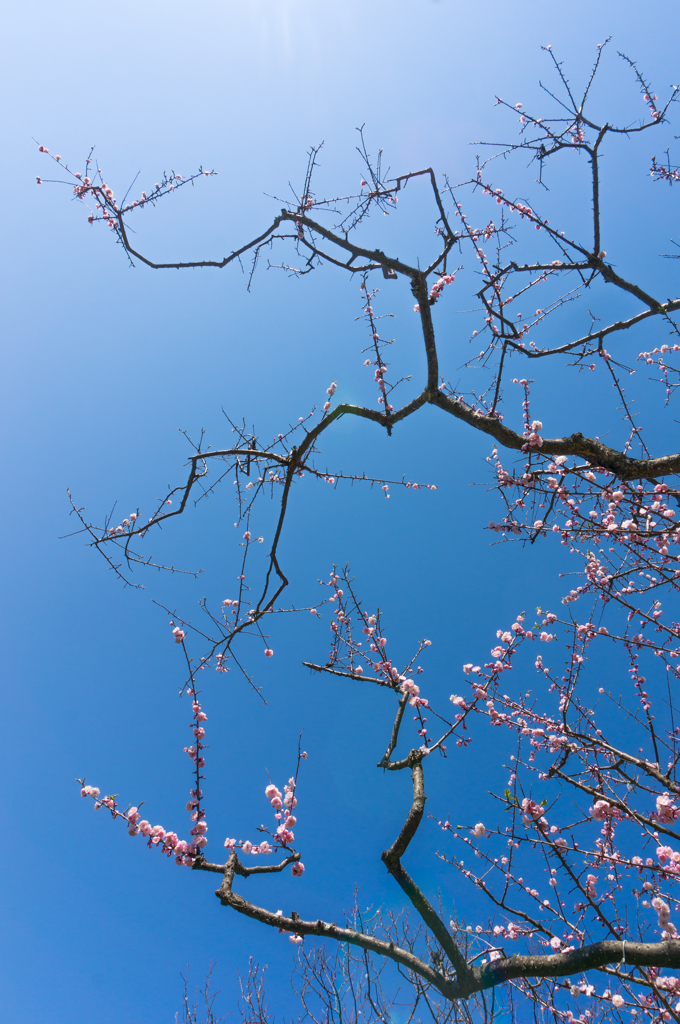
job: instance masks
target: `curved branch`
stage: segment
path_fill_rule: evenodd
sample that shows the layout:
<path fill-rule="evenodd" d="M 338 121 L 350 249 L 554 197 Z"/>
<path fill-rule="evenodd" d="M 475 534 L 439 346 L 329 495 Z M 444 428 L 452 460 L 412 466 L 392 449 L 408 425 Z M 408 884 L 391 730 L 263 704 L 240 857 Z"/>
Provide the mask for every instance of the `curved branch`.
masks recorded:
<path fill-rule="evenodd" d="M 289 918 L 258 907 L 231 890 L 238 860 L 233 850 L 226 865 L 222 884 L 215 894 L 223 905 L 272 927 L 300 935 L 313 935 L 349 943 L 392 960 L 415 973 L 434 986 L 447 998 L 455 998 L 453 983 L 409 951 L 367 934 L 320 920 L 303 922 L 294 911 Z"/>
<path fill-rule="evenodd" d="M 256 247 L 273 234 L 280 225 L 283 219 L 282 217 L 277 217 L 270 226 L 263 233 L 219 261 L 203 261 L 164 263 L 156 263 L 145 257 L 131 246 L 126 231 L 123 214 L 119 212 L 117 219 L 122 241 L 126 251 L 152 269 L 180 269 L 212 267 L 221 269 L 237 259 L 246 252 Z"/>
<path fill-rule="evenodd" d="M 424 779 L 421 754 L 412 750 L 410 758 L 412 766 L 413 800 L 411 808 L 399 835 L 390 848 L 382 853 L 381 858 L 392 875 L 446 953 L 455 971 L 460 985 L 466 985 L 469 979 L 470 969 L 464 957 L 444 923 L 416 884 L 402 866 L 400 860 L 416 833 L 423 816 L 425 804 Z"/>
<path fill-rule="evenodd" d="M 552 455 L 574 455 L 584 458 L 592 465 L 606 469 L 622 480 L 646 479 L 651 480 L 661 476 L 680 472 L 680 453 L 647 459 L 637 459 L 626 455 L 594 439 L 588 438 L 578 432 L 567 437 L 550 439 L 544 438 L 540 453 Z M 460 400 L 453 399 L 439 391 L 429 401 L 450 414 L 492 437 L 505 447 L 523 451 L 527 445 L 527 439 L 504 425 L 496 418 L 476 411 Z"/>

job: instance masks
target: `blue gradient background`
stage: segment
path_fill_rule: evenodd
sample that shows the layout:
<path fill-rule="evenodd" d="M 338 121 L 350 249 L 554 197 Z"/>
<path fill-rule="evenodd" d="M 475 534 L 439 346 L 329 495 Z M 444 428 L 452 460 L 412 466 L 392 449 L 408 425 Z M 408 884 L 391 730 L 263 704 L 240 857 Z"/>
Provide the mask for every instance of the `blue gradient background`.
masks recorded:
<path fill-rule="evenodd" d="M 58 540 L 72 529 L 65 488 L 97 519 L 117 499 L 120 517 L 151 504 L 182 477 L 187 447 L 178 427 L 223 445 L 231 436 L 221 408 L 270 436 L 320 402 L 331 379 L 339 381 L 339 400 L 373 400 L 360 352 L 365 343 L 356 283 L 329 268 L 297 282 L 263 269 L 249 295 L 239 270 L 173 273 L 130 268 L 105 230 L 92 230 L 64 186 L 35 187 L 35 175 L 52 176 L 32 137 L 76 164 L 94 142 L 108 180 L 120 193 L 139 169 L 141 189 L 156 181 L 164 166 L 187 175 L 200 163 L 220 173 L 136 220 L 143 251 L 159 258 L 218 258 L 269 223 L 289 182 L 301 182 L 308 146 L 325 139 L 317 188 L 328 193 L 356 189 L 361 172 L 354 129 L 366 121 L 369 143 L 397 173 L 430 165 L 459 181 L 470 176 L 478 138 L 514 138 L 513 117 L 493 106 L 495 94 L 533 105 L 549 66 L 540 46 L 551 42 L 579 84 L 604 37 L 639 60 L 660 95 L 679 78 L 677 4 L 571 0 L 569 4 L 395 0 L 122 3 L 97 8 L 27 1 L 3 11 L 4 178 L 3 514 L 2 899 L 0 1019 L 71 1024 L 171 1021 L 181 1002 L 180 969 L 199 982 L 213 959 L 223 1010 L 234 1009 L 237 975 L 251 955 L 270 965 L 272 1009 L 293 1013 L 288 981 L 294 951 L 285 939 L 223 910 L 212 894 L 217 878 L 176 868 L 79 800 L 76 775 L 144 806 L 149 818 L 185 834 L 187 707 L 175 698 L 183 668 L 156 599 L 190 612 L 204 594 L 214 603 L 233 592 L 237 555 L 232 494 L 225 492 L 169 526 L 149 550 L 181 567 L 207 569 L 200 582 L 146 573 L 144 591 L 124 590 L 80 539 Z M 373 425 L 345 420 L 323 440 L 329 467 L 437 482 L 436 494 L 394 491 L 390 502 L 365 488 L 298 487 L 282 551 L 294 601 L 309 603 L 333 562 L 351 562 L 367 603 L 380 603 L 403 658 L 423 634 L 434 642 L 423 663 L 425 695 L 442 700 L 460 684 L 460 663 L 483 658 L 497 629 L 521 610 L 557 603 L 566 586 L 556 578 L 566 559 L 556 546 L 497 546 L 482 527 L 499 512 L 483 486 L 489 443 L 460 424 L 426 408 L 387 439 Z M 300 669 L 302 659 L 324 660 L 328 629 L 307 617 L 277 619 L 272 626 L 273 659 L 252 658 L 269 705 L 265 709 L 234 673 L 205 680 L 209 743 L 206 795 L 214 858 L 225 834 L 247 837 L 266 816 L 266 769 L 280 786 L 291 772 L 300 728 L 310 756 L 301 776 L 298 837 L 307 869 L 304 879 L 248 880 L 243 892 L 267 906 L 340 920 L 358 885 L 362 905 L 401 906 L 378 857 L 401 823 L 409 801 L 407 779 L 381 776 L 373 767 L 386 744 L 390 713 L 383 693 L 345 689 Z M 651 184 L 647 171 L 655 140 L 613 145 L 606 167 L 605 246 L 623 272 L 675 295 L 670 262 L 639 271 L 677 232 L 676 194 Z M 469 821 L 504 773 L 474 746 L 429 770 L 429 810 Z M 535 409 L 552 433 L 604 430 L 591 379 L 553 396 L 538 374 Z M 432 218 L 416 188 L 397 216 L 368 228 L 385 249 L 410 259 L 432 246 Z M 395 366 L 417 375 L 423 371 L 408 288 L 386 284 L 379 311 L 394 311 Z M 442 834 L 429 822 L 409 854 L 409 864 L 431 896 L 439 885 L 447 907 L 457 884 L 434 854 Z M 552 175 L 551 214 L 579 230 L 586 178 L 565 161 Z M 601 85 L 602 108 L 643 114 L 635 84 L 623 75 L 612 47 Z M 436 310 L 445 374 L 463 362 L 452 316 L 459 300 L 450 295 Z M 677 448 L 673 416 L 649 429 L 651 448 Z M 493 172 L 510 189 L 534 175 L 510 164 Z M 602 294 L 601 315 L 631 313 L 636 303 Z M 653 338 L 653 330 L 626 345 L 630 359 Z M 643 220 L 650 226 L 642 246 L 629 240 Z M 477 907 L 469 893 L 460 908 Z"/>

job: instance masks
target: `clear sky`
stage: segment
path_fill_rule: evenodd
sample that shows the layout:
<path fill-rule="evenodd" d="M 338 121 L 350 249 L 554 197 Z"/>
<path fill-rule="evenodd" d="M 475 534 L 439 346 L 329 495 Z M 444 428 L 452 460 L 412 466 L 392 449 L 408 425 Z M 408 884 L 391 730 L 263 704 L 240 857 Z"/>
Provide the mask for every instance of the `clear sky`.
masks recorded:
<path fill-rule="evenodd" d="M 2 804 L 4 817 L 0 1019 L 71 1024 L 171 1021 L 181 1002 L 180 972 L 188 963 L 197 982 L 214 959 L 224 1009 L 233 1008 L 236 978 L 251 954 L 272 966 L 271 1006 L 292 1013 L 287 984 L 293 950 L 285 939 L 232 915 L 212 896 L 216 878 L 173 866 L 79 800 L 76 775 L 134 802 L 167 828 L 185 829 L 187 708 L 175 698 L 183 670 L 158 600 L 191 613 L 200 597 L 228 597 L 236 574 L 232 498 L 226 493 L 167 529 L 153 552 L 187 568 L 206 568 L 200 582 L 148 573 L 144 590 L 124 590 L 80 539 L 58 540 L 73 528 L 65 488 L 97 518 L 117 500 L 120 515 L 148 506 L 182 476 L 187 447 L 178 427 L 222 445 L 231 436 L 221 408 L 268 436 L 321 402 L 331 379 L 339 381 L 339 400 L 365 394 L 358 284 L 327 269 L 300 282 L 263 269 L 249 295 L 239 270 L 173 273 L 131 268 L 104 229 L 92 230 L 64 186 L 35 187 L 35 175 L 50 176 L 33 138 L 77 164 L 93 144 L 110 183 L 123 189 L 139 170 L 141 188 L 154 183 L 164 168 L 188 174 L 200 163 L 220 174 L 140 217 L 138 241 L 157 258 L 218 258 L 269 223 L 290 183 L 301 182 L 308 147 L 325 139 L 319 179 L 329 191 L 356 189 L 361 174 L 354 129 L 365 122 L 368 141 L 397 173 L 430 165 L 460 181 L 474 168 L 474 140 L 512 136 L 516 125 L 493 105 L 496 94 L 527 104 L 539 97 L 538 80 L 549 75 L 541 45 L 552 44 L 580 81 L 604 37 L 614 35 L 601 92 L 602 107 L 640 111 L 634 84 L 625 98 L 614 49 L 626 50 L 649 73 L 659 94 L 680 77 L 677 4 L 571 0 L 568 4 L 491 0 L 483 5 L 447 0 L 117 2 L 96 6 L 28 1 L 5 8 L 2 25 L 5 160 L 3 164 L 3 563 Z M 333 562 L 350 562 L 368 602 L 380 602 L 391 634 L 403 637 L 404 657 L 423 634 L 434 642 L 423 664 L 431 693 L 451 693 L 460 663 L 481 658 L 497 628 L 521 610 L 558 601 L 560 552 L 493 545 L 482 527 L 499 512 L 483 486 L 488 442 L 430 409 L 385 439 L 372 425 L 345 422 L 324 444 L 330 467 L 437 482 L 437 493 L 395 493 L 388 503 L 375 492 L 312 486 L 297 493 L 284 550 L 296 602 L 309 603 Z M 279 620 L 271 630 L 275 657 L 255 665 L 269 705 L 264 708 L 235 674 L 206 681 L 211 746 L 206 785 L 215 859 L 222 853 L 219 835 L 247 836 L 265 817 L 266 770 L 280 786 L 292 769 L 299 730 L 310 756 L 301 776 L 298 838 L 307 870 L 301 881 L 247 882 L 249 896 L 270 906 L 339 919 L 358 885 L 363 904 L 399 906 L 378 855 L 398 829 L 408 802 L 404 779 L 383 778 L 372 766 L 385 748 L 387 721 L 382 695 L 339 689 L 299 667 L 302 659 L 324 660 L 328 628 L 307 618 Z M 628 269 L 660 251 L 677 232 L 676 192 L 655 192 L 647 174 L 654 143 L 614 151 L 607 169 L 615 188 L 606 210 L 610 249 Z M 482 750 L 438 767 L 429 794 L 433 814 L 470 816 L 490 784 Z M 406 211 L 386 224 L 373 222 L 384 243 L 412 256 L 431 243 L 431 224 Z M 389 299 L 403 372 L 423 371 L 410 320 L 413 299 L 401 283 Z M 556 435 L 594 422 L 588 383 L 579 393 L 550 407 Z M 448 876 L 434 856 L 439 835 L 426 829 L 412 861 L 424 886 L 447 893 Z M 570 217 L 583 189 L 573 168 L 555 173 L 554 216 Z M 455 331 L 454 300 L 437 314 L 451 375 L 463 360 Z M 644 220 L 652 222 L 647 250 L 628 241 Z"/>

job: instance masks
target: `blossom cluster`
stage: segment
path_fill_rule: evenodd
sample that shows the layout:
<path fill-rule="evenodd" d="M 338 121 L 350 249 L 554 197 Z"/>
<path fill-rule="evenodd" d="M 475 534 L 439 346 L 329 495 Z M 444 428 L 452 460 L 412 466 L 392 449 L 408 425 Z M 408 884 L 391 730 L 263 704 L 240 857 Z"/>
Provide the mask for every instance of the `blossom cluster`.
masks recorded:
<path fill-rule="evenodd" d="M 428 302 L 430 306 L 434 305 L 440 297 L 445 287 L 455 282 L 455 275 L 443 273 L 437 279 L 431 287 L 428 298 Z M 420 304 L 415 304 L 413 308 L 415 313 L 420 313 Z M 493 228 L 492 224 L 489 228 Z"/>
<path fill-rule="evenodd" d="M 130 806 L 124 811 L 119 811 L 115 796 L 101 796 L 99 788 L 84 784 L 84 780 L 77 780 L 81 785 L 81 796 L 94 798 L 94 809 L 98 810 L 104 807 L 110 811 L 114 820 L 119 817 L 127 823 L 129 836 L 143 835 L 146 839 L 149 849 L 158 848 L 169 857 L 174 856 L 175 863 L 192 866 L 204 842 L 199 845 L 200 835 L 193 841 L 181 840 L 175 832 L 166 830 L 162 825 L 153 825 L 142 817 L 137 806 Z M 192 789 L 192 798 L 197 794 Z"/>
<path fill-rule="evenodd" d="M 194 688 L 190 692 L 193 716 L 190 726 L 194 737 L 194 744 L 184 748 L 194 766 L 195 784 L 190 793 L 190 798 L 186 805 L 192 824 L 189 841 L 181 840 L 175 832 L 166 830 L 162 825 L 153 825 L 142 817 L 137 806 L 128 807 L 124 812 L 119 810 L 114 796 L 101 797 L 99 789 L 81 782 L 81 796 L 95 799 L 95 810 L 103 806 L 110 810 L 114 819 L 119 817 L 127 822 L 129 836 L 141 835 L 147 838 L 148 848 L 158 847 L 168 856 L 174 856 L 175 864 L 192 866 L 207 844 L 207 826 L 200 785 L 205 759 L 202 752 L 205 747 L 205 723 L 207 718 Z"/>
<path fill-rule="evenodd" d="M 563 953 L 610 936 L 645 942 L 677 938 L 671 907 L 679 905 L 680 859 L 680 785 L 674 777 L 680 745 L 680 732 L 667 728 L 673 716 L 653 701 L 653 688 L 664 692 L 667 674 L 662 660 L 651 650 L 638 651 L 617 628 L 546 614 L 530 629 L 521 615 L 510 629 L 499 629 L 489 662 L 462 666 L 473 690 L 469 698 L 455 697 L 456 705 L 474 716 L 476 735 L 486 726 L 507 729 L 516 739 L 510 743 L 509 778 L 502 798 L 509 823 L 490 826 L 488 821 L 462 826 L 440 821 L 441 827 L 468 850 L 472 860 L 454 856 L 445 859 L 481 892 L 492 897 L 502 918 L 488 933 L 480 926 L 475 929 L 488 960 L 498 959 L 500 940 L 525 941 L 528 951 Z M 516 984 L 534 1000 L 554 1007 L 558 1020 L 573 1020 L 565 1009 L 558 1012 L 553 1000 L 559 991 L 574 999 L 584 995 L 601 1005 L 669 1018 L 679 1011 L 680 981 L 653 968 L 640 988 L 634 973 L 620 974 L 621 992 L 612 992 L 609 984 L 601 994 L 586 976 L 559 989 L 560 981 L 545 980 L 533 993 Z M 607 664 L 615 666 L 620 655 L 629 663 L 632 688 L 647 709 L 655 703 L 656 719 L 639 720 L 632 752 L 626 740 L 630 702 L 599 687 L 593 695 L 584 672 L 593 646 L 611 648 Z M 567 657 L 561 672 L 535 664 L 545 682 L 534 700 L 522 678 L 512 696 L 508 668 L 518 669 L 517 659 L 525 644 L 547 639 L 546 625 L 566 641 Z M 571 813 L 557 798 L 566 778 L 575 789 Z M 556 706 L 552 714 L 539 708 L 551 694 Z M 607 701 L 608 712 L 597 714 L 597 698 Z M 536 850 L 541 852 L 545 872 L 537 871 Z M 640 665 L 643 655 L 651 662 L 644 677 Z M 657 758 L 643 754 L 645 745 L 658 754 Z M 611 612 L 625 618 L 615 604 Z"/>
<path fill-rule="evenodd" d="M 139 517 L 139 512 L 133 512 L 131 514 L 115 527 L 108 527 L 108 533 L 114 535 L 120 535 L 128 532 L 130 528 L 134 527 L 136 521 Z"/>
<path fill-rule="evenodd" d="M 336 392 L 337 388 L 337 382 L 333 381 L 327 389 L 326 393 L 328 397 L 323 407 L 324 412 L 328 412 L 331 407 L 331 400 Z"/>
<path fill-rule="evenodd" d="M 657 162 L 656 157 L 652 157 L 652 164 L 650 172 L 651 176 L 657 180 L 664 180 L 671 184 L 680 182 L 680 169 L 669 164 L 663 165 Z"/>
<path fill-rule="evenodd" d="M 255 844 L 248 840 L 238 840 L 227 837 L 223 844 L 227 850 L 239 849 L 242 853 L 248 855 L 269 854 L 279 848 L 289 850 L 295 838 L 293 830 L 297 823 L 297 817 L 293 812 L 298 804 L 295 792 L 297 783 L 295 777 L 291 777 L 284 786 L 283 794 L 275 785 L 270 783 L 265 789 L 265 795 L 273 810 L 277 825 L 273 833 L 268 832 L 273 841 L 273 847 L 266 838 Z M 299 877 L 305 872 L 304 864 L 298 860 L 292 864 L 291 872 L 294 877 Z M 307 755 L 304 751 L 299 757 L 306 759 Z"/>

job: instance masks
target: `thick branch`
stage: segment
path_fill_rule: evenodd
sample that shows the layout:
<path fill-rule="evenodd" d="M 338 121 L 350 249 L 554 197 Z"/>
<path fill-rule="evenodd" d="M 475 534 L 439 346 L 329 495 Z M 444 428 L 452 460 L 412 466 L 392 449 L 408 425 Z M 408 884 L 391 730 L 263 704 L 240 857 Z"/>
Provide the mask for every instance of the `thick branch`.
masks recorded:
<path fill-rule="evenodd" d="M 466 984 L 470 971 L 466 961 L 444 923 L 414 881 L 402 867 L 400 859 L 406 851 L 419 826 L 423 816 L 425 803 L 424 780 L 422 762 L 422 758 L 415 751 L 411 753 L 413 788 L 413 802 L 405 823 L 399 835 L 389 850 L 383 852 L 382 859 L 390 873 L 395 879 L 420 915 L 427 926 L 443 948 L 456 972 L 459 983 L 463 986 Z"/>
<path fill-rule="evenodd" d="M 397 744 L 399 732 L 404 713 L 408 699 L 408 694 L 404 694 L 404 696 L 400 699 L 398 708 L 393 726 L 389 743 L 381 761 L 378 763 L 378 767 L 386 767 L 389 765 L 391 756 Z"/>
<path fill-rule="evenodd" d="M 495 961 L 472 969 L 473 980 L 472 991 L 488 989 L 515 978 L 560 977 L 601 967 L 611 963 L 625 963 L 629 966 L 652 966 L 674 969 L 680 968 L 680 941 L 672 940 L 656 943 L 647 943 L 611 940 L 604 940 L 576 950 L 554 955 L 518 956 Z M 462 988 L 454 998 L 466 997 L 469 993 Z"/>
<path fill-rule="evenodd" d="M 256 906 L 232 891 L 233 877 L 236 872 L 237 856 L 232 852 L 225 868 L 223 883 L 216 893 L 223 906 L 228 906 L 240 913 L 273 927 L 301 935 L 313 935 L 349 943 L 392 960 L 415 973 L 434 986 L 447 998 L 455 998 L 453 983 L 409 951 L 388 942 L 350 928 L 343 928 L 331 923 L 320 920 L 303 922 L 296 914 L 286 917 Z"/>
<path fill-rule="evenodd" d="M 383 852 L 382 859 L 390 871 L 392 864 L 397 863 L 406 851 L 420 824 L 423 816 L 426 798 L 424 790 L 424 777 L 422 761 L 416 750 L 411 753 L 412 767 L 413 801 L 406 820 L 396 840 L 389 849 Z"/>
<path fill-rule="evenodd" d="M 268 865 L 257 865 L 250 867 L 246 867 L 236 858 L 233 870 L 235 874 L 245 878 L 258 874 L 266 874 L 279 873 L 289 865 L 300 860 L 300 853 L 292 853 L 278 864 Z M 224 874 L 228 864 L 217 864 L 209 862 L 200 856 L 194 861 L 193 870 L 201 870 Z"/>
<path fill-rule="evenodd" d="M 323 921 L 302 921 L 294 912 L 289 918 L 258 907 L 232 892 L 231 888 L 238 863 L 236 855 L 233 851 L 224 869 L 224 881 L 216 894 L 224 905 L 270 926 L 301 935 L 313 935 L 351 944 L 390 959 L 415 973 L 431 984 L 449 1000 L 465 999 L 476 992 L 490 989 L 516 978 L 562 977 L 604 967 L 609 964 L 625 963 L 631 967 L 656 967 L 668 969 L 680 969 L 680 941 L 672 940 L 656 943 L 605 940 L 569 952 L 546 955 L 514 956 L 472 968 L 467 965 L 459 953 L 464 972 L 459 972 L 456 980 L 451 981 L 410 952 L 373 936 Z M 204 870 L 214 871 L 222 867 L 205 862 L 200 866 Z"/>
<path fill-rule="evenodd" d="M 381 250 L 364 248 L 341 237 L 310 218 L 300 213 L 283 209 L 277 223 L 286 220 L 303 225 L 332 243 L 350 253 L 354 257 L 360 256 L 372 262 L 378 267 L 385 267 L 412 279 L 421 273 L 415 268 L 402 262 L 398 259 L 386 256 Z M 347 267 L 353 274 L 357 268 Z"/>
<path fill-rule="evenodd" d="M 648 459 L 635 459 L 577 432 L 567 437 L 544 439 L 539 452 L 550 455 L 575 455 L 586 459 L 591 465 L 600 466 L 610 471 L 622 480 L 651 479 L 680 472 L 680 453 Z M 429 400 L 435 405 L 481 431 L 490 435 L 505 447 L 521 451 L 527 444 L 527 439 L 504 425 L 496 418 L 476 411 L 461 401 L 457 401 L 439 391 Z"/>

